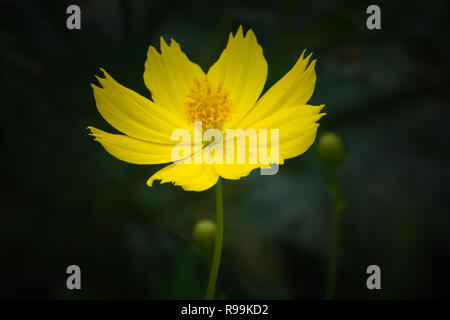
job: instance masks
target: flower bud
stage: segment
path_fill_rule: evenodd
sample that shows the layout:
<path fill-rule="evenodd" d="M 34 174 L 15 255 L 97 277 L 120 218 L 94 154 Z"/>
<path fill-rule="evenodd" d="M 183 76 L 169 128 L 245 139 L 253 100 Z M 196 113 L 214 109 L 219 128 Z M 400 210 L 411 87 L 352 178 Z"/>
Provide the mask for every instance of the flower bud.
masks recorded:
<path fill-rule="evenodd" d="M 207 252 L 212 251 L 215 243 L 216 229 L 216 225 L 214 221 L 208 220 L 199 220 L 195 225 L 193 229 L 193 238 L 196 244 L 201 248 Z"/>
<path fill-rule="evenodd" d="M 345 158 L 345 149 L 344 144 L 340 137 L 335 134 L 330 132 L 326 132 L 320 137 L 316 147 L 317 155 L 318 159 L 322 166 L 328 169 L 335 169 L 339 167 L 343 162 Z"/>

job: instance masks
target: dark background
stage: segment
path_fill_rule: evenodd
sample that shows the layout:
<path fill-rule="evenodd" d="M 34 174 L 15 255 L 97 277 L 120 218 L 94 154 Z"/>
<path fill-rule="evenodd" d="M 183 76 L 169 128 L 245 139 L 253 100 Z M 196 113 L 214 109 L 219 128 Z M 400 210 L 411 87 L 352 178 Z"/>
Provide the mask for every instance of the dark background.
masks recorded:
<path fill-rule="evenodd" d="M 1 84 L 1 147 L 2 189 L 0 203 L 0 298 L 54 298 L 59 299 L 134 298 L 163 299 L 203 297 L 209 272 L 205 262 L 192 243 L 192 226 L 201 218 L 215 219 L 214 188 L 202 193 L 187 192 L 168 184 L 148 188 L 145 183 L 149 176 L 163 166 L 134 166 L 113 158 L 87 134 L 87 125 L 114 132 L 97 112 L 90 84 L 102 66 L 123 85 L 149 97 L 142 78 L 148 45 L 159 47 L 159 36 L 176 39 L 191 59 L 207 70 L 224 49 L 229 33 L 241 26 L 254 29 L 270 67 L 266 89 L 289 70 L 304 48 L 318 57 L 316 89 L 311 104 L 325 103 L 328 115 L 320 121 L 319 135 L 329 130 L 338 133 L 347 144 L 347 160 L 339 170 L 340 190 L 346 203 L 342 216 L 337 298 L 376 299 L 439 298 L 450 297 L 450 252 L 448 184 L 450 180 L 448 143 L 449 57 L 448 24 L 450 11 L 445 1 L 378 1 L 382 14 L 382 30 L 367 30 L 366 25 L 368 1 L 251 1 L 181 1 L 54 1 L 0 1 Z M 224 181 L 225 221 L 225 246 L 218 286 L 218 297 L 229 299 L 252 298 L 292 299 L 325 297 L 330 231 L 331 203 L 327 188 L 327 173 L 318 166 L 313 147 L 302 156 L 288 161 L 276 176 L 260 176 L 257 171 L 241 181 Z M 373 263 L 382 267 L 382 290 L 369 291 L 366 287 L 366 268 Z M 66 289 L 66 268 L 75 263 L 82 269 L 82 291 Z M 82 16 L 82 29 L 70 31 L 66 28 L 66 6 L 78 3 Z"/>

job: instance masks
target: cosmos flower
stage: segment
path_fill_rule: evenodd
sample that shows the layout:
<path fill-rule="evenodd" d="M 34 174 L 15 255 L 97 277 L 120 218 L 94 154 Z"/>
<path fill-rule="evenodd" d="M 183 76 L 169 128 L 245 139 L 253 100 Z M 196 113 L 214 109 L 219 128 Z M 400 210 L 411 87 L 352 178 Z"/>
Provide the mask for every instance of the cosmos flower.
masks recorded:
<path fill-rule="evenodd" d="M 261 96 L 266 81 L 268 68 L 263 51 L 251 29 L 244 35 L 241 26 L 235 35 L 230 34 L 226 48 L 206 73 L 183 53 L 178 43 L 172 40 L 169 46 L 161 36 L 160 52 L 150 45 L 145 66 L 144 81 L 151 94 L 151 100 L 121 85 L 102 69 L 105 78 L 97 77 L 101 87 L 92 84 L 97 108 L 102 117 L 123 134 L 113 134 L 88 126 L 91 135 L 113 156 L 123 161 L 136 164 L 152 164 L 171 163 L 150 177 L 147 183 L 150 187 L 156 179 L 163 183 L 170 182 L 190 191 L 203 191 L 215 185 L 219 176 L 228 179 L 240 179 L 259 167 L 266 167 L 273 163 L 284 164 L 284 160 L 298 156 L 305 152 L 314 142 L 323 105 L 315 106 L 306 104 L 313 93 L 316 79 L 315 60 L 310 62 L 311 55 L 305 58 L 304 51 L 292 69 Z M 203 130 L 214 129 L 225 134 L 229 129 L 241 129 L 245 132 L 249 129 L 278 129 L 277 156 L 275 160 L 271 158 L 269 163 L 262 163 L 259 159 L 254 163 L 208 163 L 204 161 L 196 163 L 195 156 L 212 148 L 216 151 L 225 148 L 225 140 L 218 140 L 213 143 L 202 141 L 202 135 L 199 143 L 190 140 L 187 153 L 174 157 L 173 150 L 180 142 L 173 139 L 173 132 L 181 128 L 195 136 L 197 128 L 193 125 L 200 120 Z M 256 153 L 248 147 L 244 152 L 248 155 Z"/>

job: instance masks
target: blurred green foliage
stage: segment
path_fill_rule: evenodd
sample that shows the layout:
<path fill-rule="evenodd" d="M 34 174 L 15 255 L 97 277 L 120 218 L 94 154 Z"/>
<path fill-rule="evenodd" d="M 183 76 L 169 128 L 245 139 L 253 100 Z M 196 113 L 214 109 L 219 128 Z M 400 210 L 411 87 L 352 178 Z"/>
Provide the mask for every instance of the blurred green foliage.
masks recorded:
<path fill-rule="evenodd" d="M 0 237 L 2 284 L 0 290 L 1 298 L 61 298 L 65 299 L 146 298 L 150 299 L 203 298 L 209 268 L 192 244 L 192 228 L 199 219 L 214 219 L 214 190 L 194 194 L 166 184 L 149 188 L 144 184 L 150 175 L 163 166 L 142 166 L 127 164 L 112 157 L 87 135 L 88 124 L 114 132 L 97 112 L 90 84 L 102 66 L 123 85 L 149 97 L 142 78 L 148 45 L 159 47 L 159 36 L 176 39 L 190 58 L 207 70 L 224 48 L 229 32 L 242 25 L 255 31 L 270 67 L 266 89 L 288 71 L 305 48 L 318 59 L 316 89 L 311 104 L 327 104 L 318 134 L 330 129 L 344 137 L 348 157 L 339 172 L 341 194 L 347 205 L 342 215 L 337 297 L 374 299 L 450 297 L 450 250 L 448 189 L 449 173 L 448 128 L 449 42 L 445 39 L 450 9 L 445 1 L 379 1 L 382 13 L 382 30 L 369 31 L 365 28 L 367 1 L 195 1 L 181 2 L 132 0 L 48 1 L 2 1 L 0 15 L 2 178 Z M 323 298 L 325 293 L 330 225 L 331 200 L 327 192 L 327 175 L 317 164 L 313 149 L 285 164 L 276 176 L 260 176 L 258 171 L 243 180 L 224 182 L 225 244 L 217 294 L 224 298 Z M 82 269 L 82 291 L 66 290 L 66 266 L 77 263 Z M 367 265 L 378 264 L 382 271 L 382 291 L 369 291 L 365 286 Z M 66 30 L 66 6 L 77 3 L 82 9 L 82 30 Z"/>

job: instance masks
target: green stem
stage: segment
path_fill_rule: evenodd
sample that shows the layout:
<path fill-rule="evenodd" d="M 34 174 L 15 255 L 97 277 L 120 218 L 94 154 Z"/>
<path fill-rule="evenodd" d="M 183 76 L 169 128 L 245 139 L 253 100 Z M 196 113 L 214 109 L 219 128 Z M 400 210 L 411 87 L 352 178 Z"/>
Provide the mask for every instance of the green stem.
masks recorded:
<path fill-rule="evenodd" d="M 331 231 L 330 254 L 329 259 L 328 282 L 328 287 L 326 297 L 326 299 L 331 300 L 335 299 L 336 284 L 337 274 L 338 258 L 339 242 L 339 232 L 340 220 L 341 212 L 343 208 L 343 204 L 340 198 L 338 189 L 337 176 L 336 171 L 332 171 L 329 188 L 333 203 L 332 222 Z"/>
<path fill-rule="evenodd" d="M 215 186 L 216 196 L 216 235 L 214 252 L 211 270 L 205 299 L 210 300 L 214 299 L 214 295 L 216 284 L 220 263 L 221 256 L 223 243 L 223 206 L 222 183 L 220 177 Z"/>

